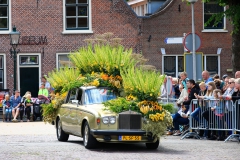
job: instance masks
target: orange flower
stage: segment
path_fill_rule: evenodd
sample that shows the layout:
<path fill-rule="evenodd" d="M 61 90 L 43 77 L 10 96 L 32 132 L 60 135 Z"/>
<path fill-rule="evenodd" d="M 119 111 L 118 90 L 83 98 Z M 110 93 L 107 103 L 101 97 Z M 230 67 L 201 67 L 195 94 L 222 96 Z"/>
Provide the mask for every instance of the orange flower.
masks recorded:
<path fill-rule="evenodd" d="M 109 78 L 107 74 L 102 74 L 101 77 L 103 80 L 108 80 Z"/>

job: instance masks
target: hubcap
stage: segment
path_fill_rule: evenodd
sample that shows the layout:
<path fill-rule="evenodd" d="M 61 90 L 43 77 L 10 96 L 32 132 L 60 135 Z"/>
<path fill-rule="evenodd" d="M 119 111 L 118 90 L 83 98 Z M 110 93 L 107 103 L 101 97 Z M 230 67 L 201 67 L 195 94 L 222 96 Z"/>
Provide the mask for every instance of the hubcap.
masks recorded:
<path fill-rule="evenodd" d="M 61 135 L 61 129 L 60 120 L 58 120 L 58 137 L 62 136 Z"/>
<path fill-rule="evenodd" d="M 87 145 L 88 141 L 88 126 L 86 124 L 84 132 L 84 141 L 85 147 Z"/>

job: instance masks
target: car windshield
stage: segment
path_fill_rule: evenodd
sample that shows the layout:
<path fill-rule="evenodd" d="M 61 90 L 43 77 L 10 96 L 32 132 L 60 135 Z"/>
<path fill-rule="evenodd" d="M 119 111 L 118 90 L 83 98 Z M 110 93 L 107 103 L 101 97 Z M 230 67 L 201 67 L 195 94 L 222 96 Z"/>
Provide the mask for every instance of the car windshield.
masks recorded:
<path fill-rule="evenodd" d="M 92 104 L 98 104 L 104 102 L 108 100 L 115 99 L 116 97 L 116 96 L 113 91 L 114 90 L 110 90 L 106 88 L 93 88 L 95 89 L 91 89 L 85 90 L 85 96 L 84 96 L 85 98 L 84 103 L 85 105 Z"/>

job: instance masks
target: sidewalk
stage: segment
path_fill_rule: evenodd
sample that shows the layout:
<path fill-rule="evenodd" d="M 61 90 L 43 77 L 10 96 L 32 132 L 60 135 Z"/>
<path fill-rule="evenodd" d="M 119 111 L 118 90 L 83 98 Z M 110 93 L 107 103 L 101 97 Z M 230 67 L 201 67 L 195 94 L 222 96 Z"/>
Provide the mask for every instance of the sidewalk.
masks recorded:
<path fill-rule="evenodd" d="M 0 122 L 0 135 L 49 135 L 56 134 L 56 131 L 55 126 L 47 123 L 46 124 L 43 122 L 19 122 L 15 123 L 11 122 Z"/>

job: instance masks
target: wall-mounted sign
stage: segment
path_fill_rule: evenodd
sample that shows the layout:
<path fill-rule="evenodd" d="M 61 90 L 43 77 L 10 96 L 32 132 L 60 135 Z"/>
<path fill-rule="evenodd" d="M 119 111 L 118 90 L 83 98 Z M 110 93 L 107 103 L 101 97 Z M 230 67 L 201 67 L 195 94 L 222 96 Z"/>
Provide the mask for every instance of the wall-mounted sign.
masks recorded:
<path fill-rule="evenodd" d="M 21 36 L 20 39 L 20 45 L 46 45 L 48 44 L 47 40 L 47 36 Z"/>

